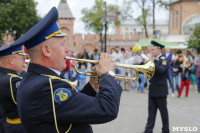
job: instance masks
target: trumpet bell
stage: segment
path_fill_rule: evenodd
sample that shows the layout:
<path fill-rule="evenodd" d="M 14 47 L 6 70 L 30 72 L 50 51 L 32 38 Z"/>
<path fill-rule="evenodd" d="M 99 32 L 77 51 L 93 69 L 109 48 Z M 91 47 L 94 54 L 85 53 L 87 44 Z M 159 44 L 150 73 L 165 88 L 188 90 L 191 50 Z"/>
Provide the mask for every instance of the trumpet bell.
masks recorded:
<path fill-rule="evenodd" d="M 75 89 L 77 87 L 78 81 L 77 80 L 73 82 L 70 82 L 68 81 L 72 87 L 73 86 Z"/>
<path fill-rule="evenodd" d="M 149 79 L 149 80 L 153 77 L 155 70 L 155 65 L 153 61 L 151 60 L 150 60 L 143 66 L 144 68 L 145 69 L 141 70 L 144 74 L 145 78 Z"/>

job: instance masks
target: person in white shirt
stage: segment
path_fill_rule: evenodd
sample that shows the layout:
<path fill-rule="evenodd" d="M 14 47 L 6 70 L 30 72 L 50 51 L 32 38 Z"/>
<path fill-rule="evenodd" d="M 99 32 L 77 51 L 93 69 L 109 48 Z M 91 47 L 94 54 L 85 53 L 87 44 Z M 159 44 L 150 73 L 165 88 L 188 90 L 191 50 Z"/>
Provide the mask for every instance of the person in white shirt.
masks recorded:
<path fill-rule="evenodd" d="M 131 65 L 130 58 L 128 58 L 128 54 L 126 52 L 123 54 L 124 58 L 122 63 L 124 64 L 128 64 Z M 127 77 L 131 77 L 131 70 L 126 68 L 122 68 L 122 75 L 126 75 Z M 124 91 L 130 91 L 130 80 L 125 80 L 124 83 Z"/>
<path fill-rule="evenodd" d="M 122 58 L 123 60 L 123 55 L 122 54 L 119 50 L 119 46 L 116 46 L 115 49 L 115 53 L 112 54 L 113 59 L 115 62 L 116 63 L 121 63 Z M 115 70 L 115 74 L 121 74 L 121 72 L 120 68 L 115 67 L 114 72 Z M 120 80 L 119 83 L 120 84 L 121 84 Z"/>

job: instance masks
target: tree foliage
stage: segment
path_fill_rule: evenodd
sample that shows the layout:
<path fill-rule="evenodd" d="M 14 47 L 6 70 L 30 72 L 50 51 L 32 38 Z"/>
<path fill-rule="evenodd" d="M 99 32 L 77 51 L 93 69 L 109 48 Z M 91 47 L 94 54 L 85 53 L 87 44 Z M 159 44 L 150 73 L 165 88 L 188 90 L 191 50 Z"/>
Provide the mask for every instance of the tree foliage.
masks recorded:
<path fill-rule="evenodd" d="M 82 20 L 84 22 L 86 30 L 92 31 L 98 34 L 101 34 L 103 30 L 103 25 L 105 21 L 105 4 L 103 0 L 95 0 L 95 5 L 91 8 L 90 9 L 86 8 L 85 8 L 81 11 L 83 15 Z M 119 7 L 116 5 L 107 5 L 107 9 L 110 11 L 119 11 Z M 120 21 L 114 21 L 115 25 L 119 25 L 120 23 Z M 111 21 L 108 21 L 108 23 L 111 23 Z"/>
<path fill-rule="evenodd" d="M 200 52 L 200 24 L 196 24 L 194 29 L 190 29 L 192 30 L 193 30 L 193 31 L 189 38 L 188 42 L 188 46 L 189 48 L 193 48 L 197 50 L 199 54 Z"/>
<path fill-rule="evenodd" d="M 15 41 L 17 39 L 23 34 L 40 20 L 40 17 L 37 16 L 36 8 L 36 4 L 38 4 L 33 1 L 35 0 L 1 0 L 0 5 L 0 39 L 2 42 L 2 36 L 6 34 L 10 34 L 14 37 Z"/>
<path fill-rule="evenodd" d="M 148 38 L 147 23 L 147 18 L 149 14 L 149 10 L 147 6 L 148 3 L 147 2 L 149 1 L 145 0 L 133 0 L 133 2 L 137 3 L 138 6 L 141 10 L 141 15 L 139 17 L 138 16 L 136 20 L 142 25 L 143 25 L 145 32 L 146 38 Z"/>
<path fill-rule="evenodd" d="M 160 7 L 164 7 L 165 9 L 169 9 L 170 5 L 169 1 L 163 0 L 151 0 L 152 6 L 152 12 L 153 24 L 152 22 L 153 26 L 153 34 L 155 38 L 156 36 L 156 31 L 155 16 L 155 11 L 157 6 Z"/>

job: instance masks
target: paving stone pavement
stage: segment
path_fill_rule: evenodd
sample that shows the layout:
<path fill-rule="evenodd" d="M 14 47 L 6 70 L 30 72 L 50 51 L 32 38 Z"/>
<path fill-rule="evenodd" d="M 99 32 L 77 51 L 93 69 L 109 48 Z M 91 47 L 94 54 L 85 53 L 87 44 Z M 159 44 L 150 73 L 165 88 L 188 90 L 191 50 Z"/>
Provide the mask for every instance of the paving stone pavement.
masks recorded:
<path fill-rule="evenodd" d="M 148 89 L 147 91 L 146 89 L 144 94 L 139 93 L 137 90 L 132 90 L 128 92 L 123 91 L 121 99 L 119 113 L 117 119 L 114 120 L 108 123 L 102 124 L 92 125 L 94 133 L 142 133 L 144 130 L 147 120 L 148 112 Z M 182 94 L 183 97 L 179 98 L 175 97 L 171 97 L 171 94 L 168 95 L 168 110 L 169 114 L 170 130 L 171 133 L 200 133 L 200 94 L 195 92 L 194 90 L 190 89 L 189 95 L 188 99 L 184 97 L 185 91 L 185 89 Z M 162 123 L 160 115 L 160 113 L 158 110 L 157 114 L 156 121 L 154 129 L 154 133 L 161 133 Z M 180 129 L 179 127 L 189 128 L 190 126 L 191 131 L 178 131 L 177 126 Z M 171 92 L 170 89 L 169 92 Z"/>

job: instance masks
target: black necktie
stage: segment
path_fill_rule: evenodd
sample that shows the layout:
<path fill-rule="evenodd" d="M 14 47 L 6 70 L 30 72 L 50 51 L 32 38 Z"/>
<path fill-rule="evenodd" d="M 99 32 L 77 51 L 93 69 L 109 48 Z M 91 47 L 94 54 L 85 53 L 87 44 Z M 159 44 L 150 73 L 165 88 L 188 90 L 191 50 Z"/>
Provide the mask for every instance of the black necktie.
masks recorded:
<path fill-rule="evenodd" d="M 60 76 L 62 79 L 66 79 L 65 78 L 61 73 Z"/>

